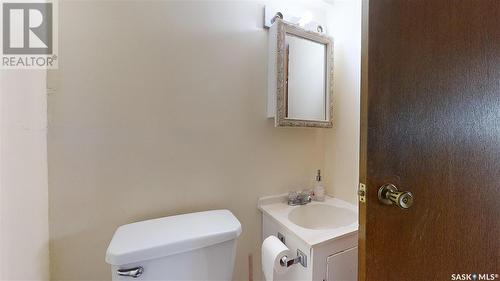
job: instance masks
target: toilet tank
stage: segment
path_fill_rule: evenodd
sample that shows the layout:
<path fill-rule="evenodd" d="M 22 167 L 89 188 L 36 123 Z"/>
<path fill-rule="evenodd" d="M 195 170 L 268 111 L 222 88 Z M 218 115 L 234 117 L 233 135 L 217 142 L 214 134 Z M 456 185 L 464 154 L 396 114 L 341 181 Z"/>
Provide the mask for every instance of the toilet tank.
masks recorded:
<path fill-rule="evenodd" d="M 236 239 L 241 233 L 241 224 L 229 210 L 214 210 L 167 217 L 138 222 L 121 226 L 117 229 L 106 252 L 106 262 L 111 265 L 112 280 L 227 280 L 231 280 L 234 266 L 236 246 Z"/>

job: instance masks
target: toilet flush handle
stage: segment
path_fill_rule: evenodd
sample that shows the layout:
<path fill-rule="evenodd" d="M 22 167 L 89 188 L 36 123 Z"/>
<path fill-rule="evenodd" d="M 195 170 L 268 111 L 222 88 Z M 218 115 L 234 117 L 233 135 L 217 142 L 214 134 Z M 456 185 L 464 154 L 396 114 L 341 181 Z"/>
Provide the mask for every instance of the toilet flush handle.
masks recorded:
<path fill-rule="evenodd" d="M 142 266 L 140 266 L 138 267 L 131 268 L 125 269 L 119 269 L 117 270 L 117 274 L 120 276 L 125 276 L 130 277 L 137 278 L 141 276 L 144 270 Z"/>

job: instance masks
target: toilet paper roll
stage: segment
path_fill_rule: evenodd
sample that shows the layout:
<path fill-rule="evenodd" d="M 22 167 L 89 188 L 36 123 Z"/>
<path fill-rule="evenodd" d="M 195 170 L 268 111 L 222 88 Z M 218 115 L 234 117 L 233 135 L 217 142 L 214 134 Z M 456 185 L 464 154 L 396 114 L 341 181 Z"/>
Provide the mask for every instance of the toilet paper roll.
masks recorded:
<path fill-rule="evenodd" d="M 282 257 L 286 256 L 290 259 L 293 258 L 292 254 L 288 247 L 283 243 L 275 236 L 269 236 L 263 241 L 262 248 L 262 267 L 265 278 L 267 281 L 271 281 L 275 279 L 275 274 L 282 274 L 286 272 L 288 268 L 280 265 L 280 261 Z"/>

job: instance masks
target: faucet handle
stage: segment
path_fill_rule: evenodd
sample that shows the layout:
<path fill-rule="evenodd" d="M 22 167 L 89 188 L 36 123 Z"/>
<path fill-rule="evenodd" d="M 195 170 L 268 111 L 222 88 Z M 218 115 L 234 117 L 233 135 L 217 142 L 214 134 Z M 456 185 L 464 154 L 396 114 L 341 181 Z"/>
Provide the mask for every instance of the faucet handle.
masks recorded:
<path fill-rule="evenodd" d="M 311 189 L 306 189 L 308 190 L 304 190 L 300 192 L 301 195 L 306 196 L 312 196 L 313 194 L 313 190 Z"/>
<path fill-rule="evenodd" d="M 288 199 L 291 200 L 296 200 L 298 198 L 299 194 L 298 192 L 294 191 L 289 191 L 288 195 Z"/>
<path fill-rule="evenodd" d="M 310 203 L 312 200 L 312 192 L 310 191 L 302 191 L 299 195 L 300 198 L 305 202 Z"/>
<path fill-rule="evenodd" d="M 312 200 L 312 196 L 311 192 L 307 191 L 302 191 L 298 192 L 294 191 L 290 191 L 288 195 L 288 205 L 294 206 L 297 205 L 303 205 L 311 202 Z"/>

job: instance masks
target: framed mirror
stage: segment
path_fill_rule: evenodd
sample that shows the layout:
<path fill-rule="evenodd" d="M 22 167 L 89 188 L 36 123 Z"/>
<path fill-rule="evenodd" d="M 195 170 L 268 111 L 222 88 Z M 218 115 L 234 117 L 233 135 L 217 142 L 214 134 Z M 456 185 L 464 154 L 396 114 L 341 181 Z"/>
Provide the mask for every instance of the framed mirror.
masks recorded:
<path fill-rule="evenodd" d="M 289 126 L 331 128 L 333 123 L 332 117 L 333 105 L 333 43 L 332 39 L 319 33 L 304 30 L 298 26 L 287 23 L 277 17 L 269 32 L 269 60 L 268 69 L 269 73 L 268 96 L 268 117 L 275 117 L 275 127 Z"/>

